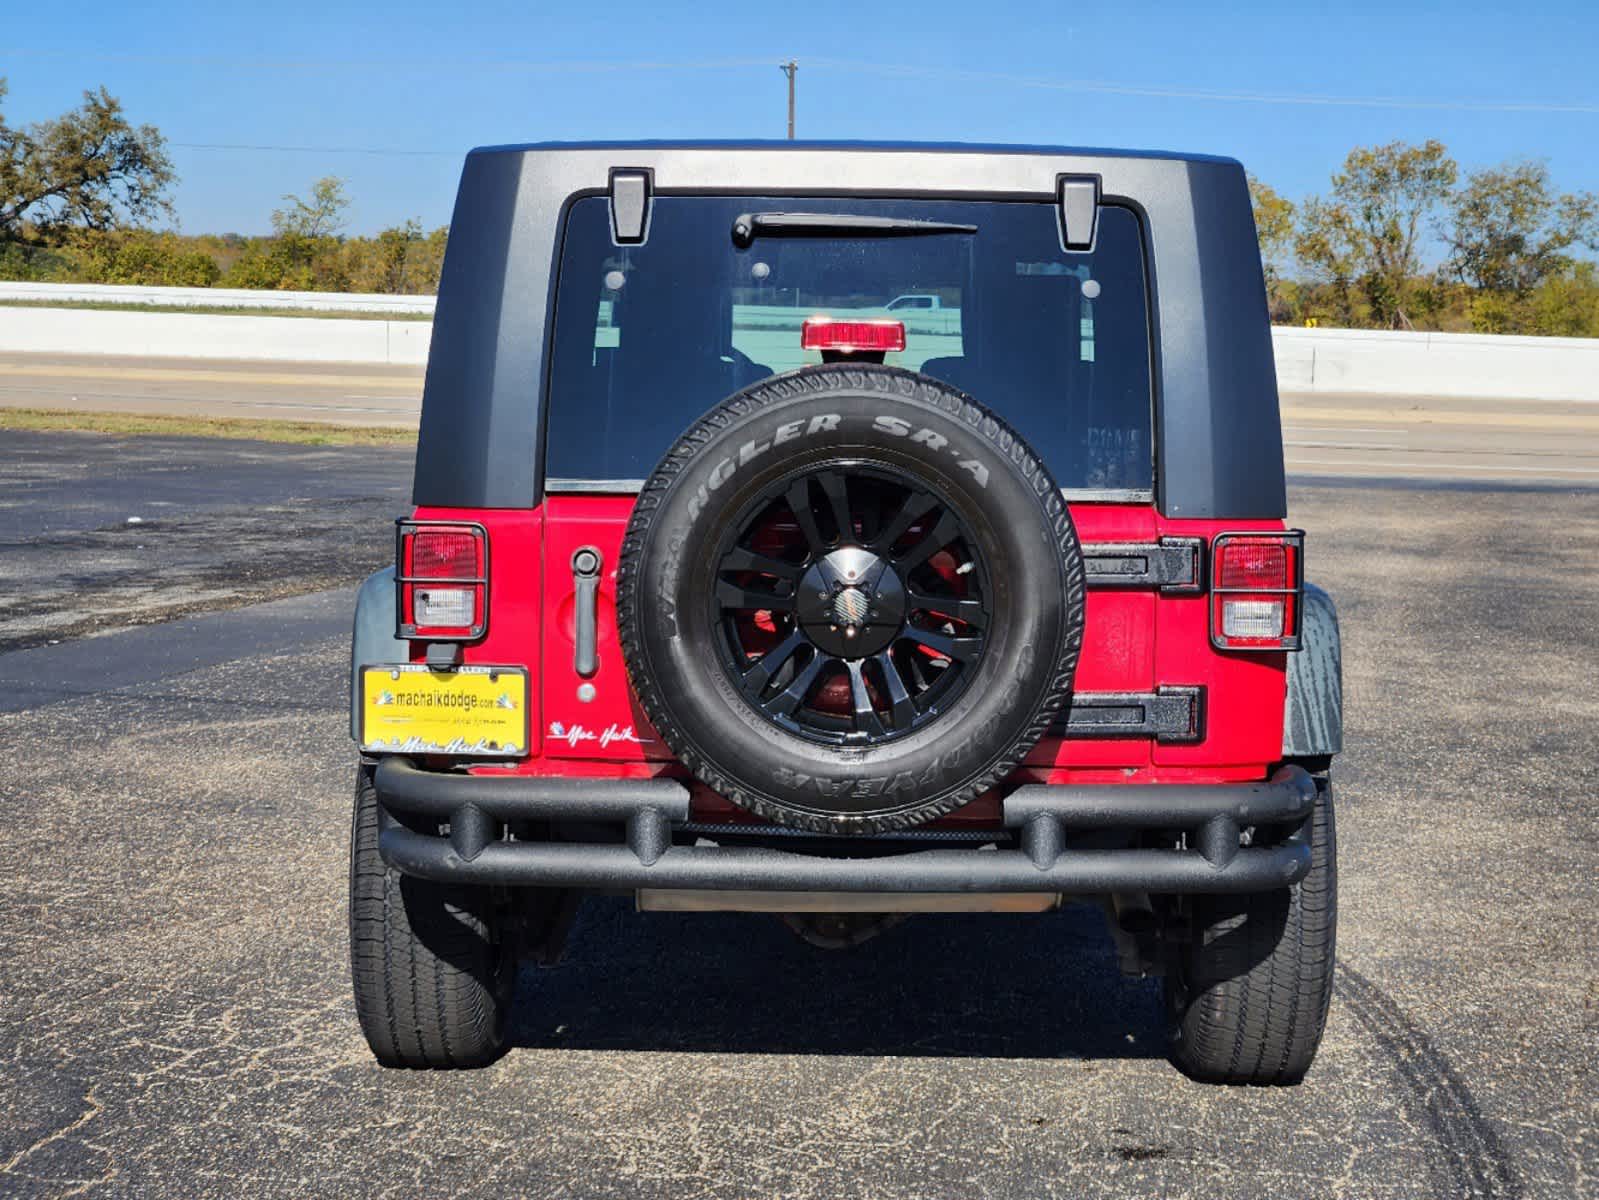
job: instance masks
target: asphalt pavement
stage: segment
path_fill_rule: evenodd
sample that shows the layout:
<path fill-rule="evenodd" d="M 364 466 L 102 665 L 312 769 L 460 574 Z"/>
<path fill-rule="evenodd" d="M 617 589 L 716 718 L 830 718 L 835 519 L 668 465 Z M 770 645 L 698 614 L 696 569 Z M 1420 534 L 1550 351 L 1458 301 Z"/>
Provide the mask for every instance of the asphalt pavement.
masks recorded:
<path fill-rule="evenodd" d="M 406 513 L 413 452 L 406 447 L 313 447 L 239 440 L 6 431 L 0 441 L 0 652 L 43 645 L 88 633 L 228 608 L 357 582 L 393 558 L 393 519 Z"/>
<path fill-rule="evenodd" d="M 354 758 L 346 717 L 347 587 L 323 588 L 277 560 L 278 599 L 0 654 L 0 813 L 0 1194 L 22 1196 L 1014 1197 L 1599 1197 L 1599 945 L 1593 919 L 1599 886 L 1599 489 L 1300 482 L 1289 518 L 1308 530 L 1308 573 L 1338 600 L 1345 634 L 1347 752 L 1337 763 L 1342 915 L 1338 988 L 1321 1057 L 1303 1086 L 1276 1091 L 1191 1084 L 1166 1063 L 1159 985 L 1120 977 L 1098 913 L 917 918 L 849 953 L 813 950 L 768 917 L 637 914 L 620 898 L 590 903 L 558 968 L 522 971 L 510 1052 L 490 1069 L 461 1075 L 382 1071 L 370 1061 L 352 1013 L 345 954 L 345 858 Z M 282 500 L 361 492 L 373 510 L 339 532 L 352 555 L 385 556 L 403 464 L 362 449 L 371 476 L 353 486 L 354 460 L 281 460 Z M 55 519 L 3 489 L 1 514 L 48 540 Z M 124 519 L 125 496 L 95 500 L 109 523 Z M 100 516 L 67 514 L 61 529 L 92 525 Z M 208 443 L 226 471 L 228 443 Z"/>

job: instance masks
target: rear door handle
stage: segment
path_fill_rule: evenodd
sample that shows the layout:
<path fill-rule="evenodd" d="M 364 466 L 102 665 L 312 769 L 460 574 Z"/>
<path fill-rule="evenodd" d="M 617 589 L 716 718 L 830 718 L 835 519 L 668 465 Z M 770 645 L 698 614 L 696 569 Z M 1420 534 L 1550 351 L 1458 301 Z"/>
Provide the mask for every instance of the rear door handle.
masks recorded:
<path fill-rule="evenodd" d="M 583 547 L 574 552 L 571 563 L 575 587 L 575 636 L 574 669 L 580 678 L 591 678 L 597 672 L 597 622 L 598 590 L 603 557 L 594 547 Z"/>

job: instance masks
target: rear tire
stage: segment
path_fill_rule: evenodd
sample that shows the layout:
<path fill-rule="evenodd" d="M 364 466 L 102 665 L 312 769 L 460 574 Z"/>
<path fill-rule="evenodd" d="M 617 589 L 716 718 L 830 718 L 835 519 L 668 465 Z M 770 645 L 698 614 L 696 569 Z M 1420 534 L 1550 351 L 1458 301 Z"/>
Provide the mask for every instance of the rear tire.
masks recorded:
<path fill-rule="evenodd" d="M 1333 793 L 1329 777 L 1317 777 L 1318 795 L 1311 819 L 1311 869 L 1303 880 L 1289 889 L 1249 895 L 1201 896 L 1192 900 L 1193 940 L 1181 951 L 1179 969 L 1167 982 L 1175 1019 L 1172 1060 L 1184 1073 L 1201 1082 L 1256 1085 L 1288 1085 L 1300 1083 L 1313 1060 L 1322 1037 L 1333 987 L 1336 921 L 1336 847 Z"/>
<path fill-rule="evenodd" d="M 678 440 L 646 481 L 630 518 L 617 573 L 616 613 L 622 653 L 640 706 L 676 758 L 706 786 L 741 809 L 784 826 L 829 834 L 862 834 L 911 828 L 957 810 L 1009 775 L 1041 739 L 1068 698 L 1083 638 L 1085 569 L 1068 507 L 1047 469 L 1013 430 L 970 398 L 935 379 L 876 364 L 807 367 L 754 385 L 712 409 Z M 861 554 L 865 579 L 845 587 L 842 566 L 825 569 L 840 554 Z M 764 620 L 771 641 L 754 649 L 740 631 L 740 619 Z M 947 561 L 945 578 L 932 573 L 930 550 Z M 762 542 L 781 528 L 792 530 L 790 541 Z M 820 695 L 841 686 L 829 712 Z"/>
<path fill-rule="evenodd" d="M 509 923 L 489 889 L 454 886 L 404 876 L 383 862 L 378 852 L 378 804 L 371 767 L 362 766 L 358 774 L 352 830 L 349 911 L 351 969 L 357 1017 L 372 1053 L 383 1066 L 414 1068 L 466 1068 L 486 1065 L 501 1054 L 516 971 Z"/>

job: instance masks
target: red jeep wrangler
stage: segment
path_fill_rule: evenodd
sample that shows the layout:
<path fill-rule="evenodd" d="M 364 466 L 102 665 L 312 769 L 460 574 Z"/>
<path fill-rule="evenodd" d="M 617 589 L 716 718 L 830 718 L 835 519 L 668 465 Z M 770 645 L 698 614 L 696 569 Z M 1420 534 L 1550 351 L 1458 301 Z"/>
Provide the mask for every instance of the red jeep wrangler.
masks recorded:
<path fill-rule="evenodd" d="M 1287 528 L 1280 424 L 1261 268 L 1243 169 L 1232 160 L 1098 151 L 930 146 L 635 144 L 490 148 L 469 156 L 455 207 L 427 374 L 411 516 L 399 522 L 395 565 L 361 588 L 352 656 L 352 727 L 361 749 L 350 872 L 352 967 L 360 1025 L 384 1065 L 478 1066 L 500 1052 L 519 958 L 551 959 L 583 893 L 629 893 L 642 909 L 776 912 L 814 943 L 850 946 L 910 912 L 1044 912 L 1069 900 L 1103 904 L 1125 970 L 1165 976 L 1177 1065 L 1205 1081 L 1290 1084 L 1304 1076 L 1321 1037 L 1332 984 L 1336 877 L 1330 763 L 1341 742 L 1338 630 L 1330 601 L 1303 581 L 1303 535 Z"/>

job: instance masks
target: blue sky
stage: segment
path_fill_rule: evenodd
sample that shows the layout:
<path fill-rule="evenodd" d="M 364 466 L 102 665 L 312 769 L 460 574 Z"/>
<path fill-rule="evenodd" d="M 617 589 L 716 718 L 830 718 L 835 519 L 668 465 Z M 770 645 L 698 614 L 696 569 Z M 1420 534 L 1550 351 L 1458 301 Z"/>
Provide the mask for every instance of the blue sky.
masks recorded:
<path fill-rule="evenodd" d="M 183 230 L 263 232 L 280 197 L 330 173 L 348 179 L 352 232 L 369 232 L 414 215 L 430 226 L 447 222 L 461 153 L 474 144 L 552 139 L 782 137 L 785 116 L 781 59 L 798 59 L 800 137 L 991 141 L 1179 149 L 1231 154 L 1293 198 L 1321 189 L 1351 145 L 1440 137 L 1466 167 L 1517 157 L 1545 158 L 1562 188 L 1599 190 L 1599 4 L 1561 1 L 1507 8 L 1502 4 L 1048 4 L 806 0 L 804 4 L 563 3 L 478 4 L 138 3 L 86 0 L 51 19 L 8 22 L 0 63 L 11 89 L 3 110 L 13 125 L 57 114 L 101 82 L 124 101 L 131 117 L 164 130 L 182 179 L 175 196 Z"/>

